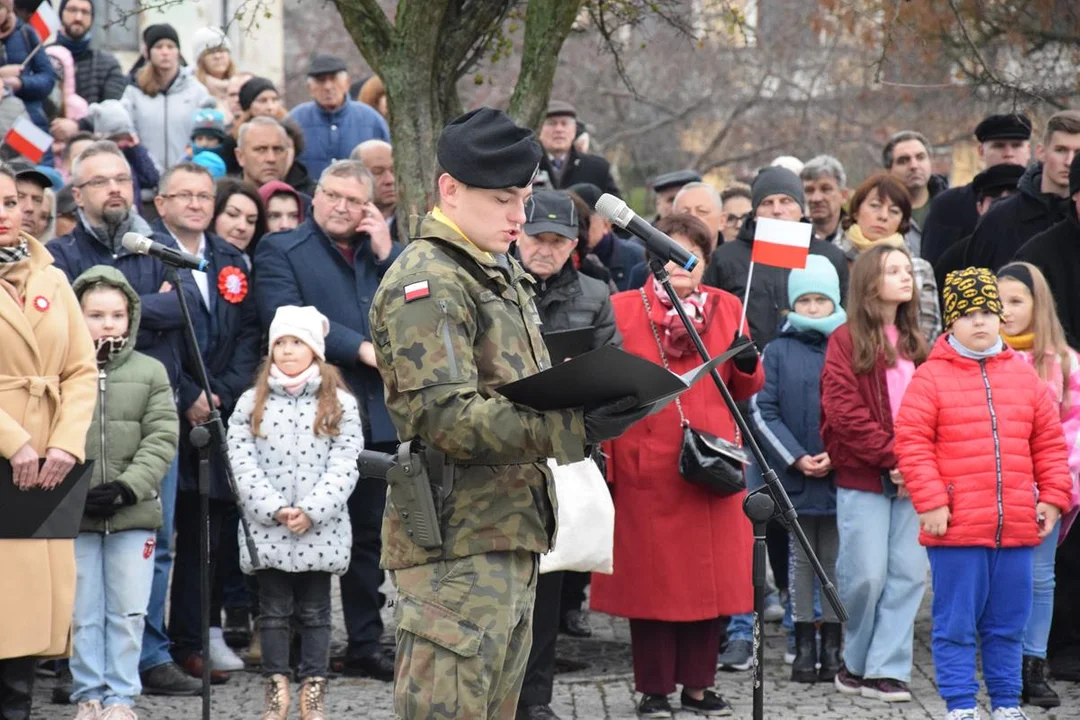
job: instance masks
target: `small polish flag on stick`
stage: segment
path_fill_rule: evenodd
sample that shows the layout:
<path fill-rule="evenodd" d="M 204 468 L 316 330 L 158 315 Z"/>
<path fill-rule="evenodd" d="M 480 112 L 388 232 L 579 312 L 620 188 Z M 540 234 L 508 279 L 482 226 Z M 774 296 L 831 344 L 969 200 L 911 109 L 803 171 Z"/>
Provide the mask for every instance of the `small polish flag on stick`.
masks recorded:
<path fill-rule="evenodd" d="M 808 223 L 781 220 L 770 218 L 757 218 L 750 264 L 743 301 L 742 319 L 738 327 L 741 333 L 745 320 L 755 263 L 790 269 L 805 269 L 806 262 L 812 237 L 812 225 Z"/>
<path fill-rule="evenodd" d="M 50 134 L 37 127 L 30 118 L 28 114 L 23 114 L 18 118 L 4 137 L 3 143 L 15 150 L 35 164 L 39 163 L 54 141 Z"/>
<path fill-rule="evenodd" d="M 46 44 L 61 28 L 61 21 L 56 11 L 48 0 L 42 0 L 37 9 L 30 18 L 30 24 L 40 37 L 42 45 Z"/>

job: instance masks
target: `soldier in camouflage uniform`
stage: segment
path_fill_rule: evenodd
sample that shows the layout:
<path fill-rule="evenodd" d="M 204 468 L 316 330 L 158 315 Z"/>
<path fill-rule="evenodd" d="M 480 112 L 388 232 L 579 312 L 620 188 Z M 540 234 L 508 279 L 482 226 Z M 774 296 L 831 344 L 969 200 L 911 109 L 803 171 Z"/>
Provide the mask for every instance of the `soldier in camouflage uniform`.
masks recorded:
<path fill-rule="evenodd" d="M 482 107 L 457 119 L 444 130 L 438 145 L 439 205 L 422 220 L 419 233 L 386 274 L 372 304 L 371 319 L 378 367 L 385 383 L 387 408 L 402 440 L 419 439 L 445 453 L 451 462 L 452 490 L 443 501 L 440 518 L 443 546 L 426 550 L 412 541 L 393 502 L 388 498 L 384 519 L 382 565 L 391 571 L 399 592 L 394 712 L 401 718 L 513 718 L 531 643 L 531 623 L 537 575 L 537 554 L 550 550 L 556 531 L 556 496 L 545 458 L 565 463 L 583 460 L 585 444 L 616 436 L 643 415 L 631 397 L 605 406 L 542 412 L 515 405 L 497 393 L 496 388 L 551 366 L 533 299 L 532 278 L 507 252 L 525 221 L 524 206 L 542 152 L 531 132 L 516 126 L 501 112 Z"/>

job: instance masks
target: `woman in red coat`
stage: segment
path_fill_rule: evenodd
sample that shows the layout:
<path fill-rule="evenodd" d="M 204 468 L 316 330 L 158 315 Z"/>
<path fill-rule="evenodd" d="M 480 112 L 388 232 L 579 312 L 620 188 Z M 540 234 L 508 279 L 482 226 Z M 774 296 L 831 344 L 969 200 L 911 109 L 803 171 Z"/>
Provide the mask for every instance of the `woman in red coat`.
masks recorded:
<path fill-rule="evenodd" d="M 708 689 L 713 683 L 721 630 L 718 618 L 752 610 L 751 558 L 752 530 L 742 511 L 743 493 L 721 498 L 684 480 L 677 469 L 683 436 L 679 408 L 674 402 L 656 414 L 643 419 L 605 447 L 616 512 L 613 575 L 594 575 L 591 608 L 630 619 L 636 690 L 644 694 L 637 711 L 645 717 L 671 717 L 667 696 L 681 683 L 683 708 L 720 715 L 729 707 L 719 695 Z M 732 294 L 700 284 L 712 238 L 705 224 L 690 215 L 675 215 L 663 219 L 656 227 L 696 254 L 700 261 L 692 273 L 668 263 L 672 284 L 698 329 L 711 356 L 729 349 L 738 332 L 741 304 Z M 641 290 L 619 293 L 611 299 L 626 351 L 683 373 L 702 363 L 666 294 L 654 280 Z M 715 385 L 706 379 L 681 396 L 679 405 L 691 427 L 730 440 L 737 440 L 736 426 Z M 761 388 L 765 377 L 755 354 L 746 353 L 720 366 L 719 372 L 736 400 L 746 400 Z"/>

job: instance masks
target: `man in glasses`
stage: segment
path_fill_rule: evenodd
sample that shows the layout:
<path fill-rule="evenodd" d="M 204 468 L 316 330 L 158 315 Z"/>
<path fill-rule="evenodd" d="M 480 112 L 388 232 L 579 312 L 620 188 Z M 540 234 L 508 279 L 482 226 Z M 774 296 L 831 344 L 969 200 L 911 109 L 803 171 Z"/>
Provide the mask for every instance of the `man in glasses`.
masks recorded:
<path fill-rule="evenodd" d="M 314 306 L 331 321 L 326 344 L 327 360 L 338 367 L 359 403 L 363 417 L 366 448 L 389 452 L 396 450 L 397 436 L 384 404 L 383 384 L 375 365 L 375 354 L 368 317 L 373 297 L 385 272 L 402 250 L 392 239 L 387 223 L 373 201 L 373 177 L 359 160 L 339 160 L 329 165 L 321 175 L 313 197 L 311 213 L 296 229 L 268 236 L 259 243 L 254 262 L 259 277 L 254 291 L 263 328 L 268 328 L 277 308 L 284 305 Z M 379 566 L 381 525 L 386 492 L 386 483 L 368 478 L 357 485 L 349 501 L 353 538 L 351 565 L 340 581 L 348 642 L 344 673 L 389 681 L 393 676 L 393 661 L 378 644 L 383 627 L 379 612 L 385 600 L 378 590 L 384 579 Z"/>
<path fill-rule="evenodd" d="M 88 145 L 73 159 L 71 193 L 77 207 L 77 222 L 71 233 L 57 238 L 47 245 L 56 265 L 72 281 L 92 266 L 107 265 L 119 269 L 140 297 L 142 314 L 136 349 L 161 361 L 167 369 L 173 389 L 178 392 L 185 349 L 181 332 L 182 318 L 178 300 L 166 278 L 166 269 L 162 261 L 148 255 L 134 254 L 123 248 L 121 241 L 126 232 L 136 232 L 167 244 L 174 243 L 169 236 L 154 233 L 148 224 L 132 210 L 134 195 L 131 169 L 121 150 L 112 141 L 97 141 Z M 186 675 L 174 662 L 170 653 L 171 640 L 165 630 L 165 605 L 171 561 L 170 552 L 179 466 L 175 459 L 162 482 L 160 499 L 163 513 L 163 524 L 156 537 L 154 578 L 147 610 L 140 662 L 140 672 L 144 694 L 195 695 L 200 692 L 200 682 Z M 188 292 L 189 302 L 193 307 L 196 301 L 194 292 Z"/>

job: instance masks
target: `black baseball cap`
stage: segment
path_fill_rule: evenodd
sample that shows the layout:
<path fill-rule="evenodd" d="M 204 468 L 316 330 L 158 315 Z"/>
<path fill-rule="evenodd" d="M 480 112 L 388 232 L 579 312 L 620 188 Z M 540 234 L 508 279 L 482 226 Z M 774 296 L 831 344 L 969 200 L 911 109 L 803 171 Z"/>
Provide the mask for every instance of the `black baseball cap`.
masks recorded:
<path fill-rule="evenodd" d="M 532 236 L 548 233 L 553 233 L 572 240 L 578 239 L 578 220 L 575 205 L 568 192 L 560 190 L 538 190 L 533 193 L 525 203 L 526 220 L 524 224 L 525 233 Z"/>
<path fill-rule="evenodd" d="M 37 184 L 44 189 L 51 189 L 54 185 L 53 181 L 49 176 L 42 172 L 35 166 L 24 160 L 20 159 L 9 161 L 8 165 L 15 174 L 17 179 L 28 180 Z"/>

